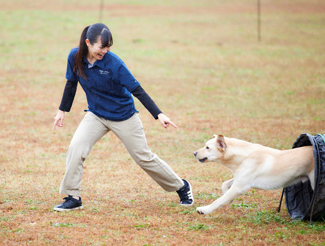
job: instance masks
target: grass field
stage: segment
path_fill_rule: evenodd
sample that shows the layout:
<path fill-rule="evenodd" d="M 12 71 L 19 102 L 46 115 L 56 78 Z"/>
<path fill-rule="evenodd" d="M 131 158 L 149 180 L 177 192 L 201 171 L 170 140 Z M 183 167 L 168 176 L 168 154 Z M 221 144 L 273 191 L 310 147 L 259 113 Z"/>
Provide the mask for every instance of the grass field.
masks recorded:
<path fill-rule="evenodd" d="M 161 1 L 105 0 L 101 21 L 109 25 L 114 37 L 113 52 L 119 55 L 161 109 L 179 128 L 166 130 L 135 100 L 145 129 L 149 146 L 182 177 L 190 181 L 194 189 L 195 207 L 180 207 L 177 194 L 164 192 L 133 162 L 115 135 L 109 134 L 98 142 L 86 161 L 82 186 L 84 210 L 67 213 L 54 212 L 53 207 L 62 202 L 63 195 L 57 193 L 65 171 L 65 155 L 72 136 L 83 116 L 88 103 L 80 86 L 71 112 L 66 114 L 65 127 L 52 131 L 53 120 L 60 102 L 65 82 L 66 59 L 70 49 L 78 45 L 80 33 L 85 26 L 98 22 L 100 1 L 72 0 L 47 1 L 43 0 L 0 0 L 0 108 L 2 113 L 0 124 L 0 245 L 325 245 L 325 222 L 318 222 L 311 225 L 307 222 L 290 220 L 284 204 L 280 213 L 275 213 L 282 190 L 271 191 L 251 190 L 240 198 L 209 215 L 201 216 L 195 212 L 196 206 L 206 205 L 221 196 L 221 183 L 231 177 L 231 173 L 215 163 L 199 164 L 191 154 L 216 133 L 249 141 L 280 149 L 290 148 L 300 133 L 325 133 L 325 2 L 314 0 L 261 0 L 261 43 L 257 39 L 257 1 L 238 1 L 202 0 L 198 1 L 172 0 Z"/>

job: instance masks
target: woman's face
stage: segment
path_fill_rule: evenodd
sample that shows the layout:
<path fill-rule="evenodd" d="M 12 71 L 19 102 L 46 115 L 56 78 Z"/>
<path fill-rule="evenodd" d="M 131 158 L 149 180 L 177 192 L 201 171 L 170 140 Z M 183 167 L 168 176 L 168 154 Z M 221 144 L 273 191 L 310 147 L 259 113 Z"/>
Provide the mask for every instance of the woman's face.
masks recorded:
<path fill-rule="evenodd" d="M 86 43 L 88 47 L 88 58 L 92 60 L 101 60 L 104 56 L 110 49 L 110 46 L 102 47 L 102 43 L 100 39 L 101 38 L 98 38 L 96 43 L 92 44 L 90 42 L 87 38 L 86 41 Z"/>

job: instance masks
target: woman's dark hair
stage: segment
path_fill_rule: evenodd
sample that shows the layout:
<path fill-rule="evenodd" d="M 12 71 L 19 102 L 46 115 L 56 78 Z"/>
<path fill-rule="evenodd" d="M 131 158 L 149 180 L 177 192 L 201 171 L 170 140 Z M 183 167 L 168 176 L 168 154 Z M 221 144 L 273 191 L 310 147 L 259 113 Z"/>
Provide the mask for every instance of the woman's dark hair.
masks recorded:
<path fill-rule="evenodd" d="M 83 62 L 84 57 L 86 57 L 88 53 L 88 47 L 86 43 L 87 38 L 92 45 L 97 42 L 99 37 L 101 38 L 102 47 L 109 47 L 113 45 L 113 38 L 111 33 L 108 27 L 105 25 L 101 23 L 97 23 L 90 26 L 87 26 L 83 31 L 81 35 L 79 45 L 79 49 L 75 56 L 74 71 L 80 76 L 86 79 L 87 79 L 85 73 L 84 69 Z"/>

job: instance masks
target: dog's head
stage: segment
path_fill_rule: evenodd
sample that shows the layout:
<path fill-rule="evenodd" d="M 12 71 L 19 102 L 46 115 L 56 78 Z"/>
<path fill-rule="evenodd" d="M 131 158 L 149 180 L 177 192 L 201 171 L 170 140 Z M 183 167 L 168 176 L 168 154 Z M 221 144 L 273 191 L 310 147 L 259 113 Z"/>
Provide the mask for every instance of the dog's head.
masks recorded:
<path fill-rule="evenodd" d="M 222 157 L 227 147 L 225 140 L 223 135 L 214 135 L 213 138 L 208 141 L 204 147 L 194 152 L 194 156 L 201 162 L 211 161 L 215 161 Z"/>

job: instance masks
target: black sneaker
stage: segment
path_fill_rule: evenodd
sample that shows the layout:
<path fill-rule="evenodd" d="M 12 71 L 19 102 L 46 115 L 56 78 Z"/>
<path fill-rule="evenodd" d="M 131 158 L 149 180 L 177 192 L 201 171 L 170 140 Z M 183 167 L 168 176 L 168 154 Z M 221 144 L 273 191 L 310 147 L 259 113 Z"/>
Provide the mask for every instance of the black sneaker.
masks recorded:
<path fill-rule="evenodd" d="M 181 189 L 177 191 L 178 194 L 180 198 L 180 204 L 184 206 L 192 206 L 194 203 L 194 199 L 193 197 L 192 190 L 191 186 L 189 182 L 183 179 L 184 185 Z"/>
<path fill-rule="evenodd" d="M 54 210 L 57 211 L 67 211 L 79 209 L 83 209 L 81 197 L 79 197 L 79 200 L 78 200 L 74 198 L 70 195 L 69 196 L 64 198 L 65 201 L 61 204 L 54 207 Z"/>

